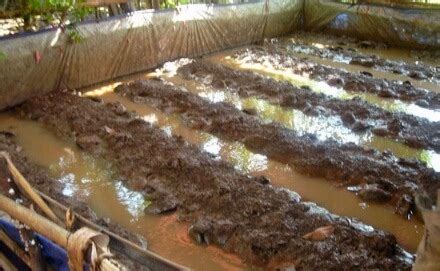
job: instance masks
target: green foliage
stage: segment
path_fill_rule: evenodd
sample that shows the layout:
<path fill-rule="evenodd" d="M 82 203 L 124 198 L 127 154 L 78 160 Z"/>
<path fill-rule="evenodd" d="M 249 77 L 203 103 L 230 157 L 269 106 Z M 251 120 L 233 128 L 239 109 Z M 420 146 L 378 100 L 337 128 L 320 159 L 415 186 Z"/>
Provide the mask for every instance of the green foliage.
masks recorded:
<path fill-rule="evenodd" d="M 176 2 L 173 0 L 162 0 L 160 4 L 160 7 L 161 9 L 174 8 L 176 7 Z"/>
<path fill-rule="evenodd" d="M 93 12 L 93 10 L 92 8 L 84 7 L 76 7 L 72 9 L 71 15 L 73 19 L 72 20 L 72 21 L 77 22 L 84 20 L 86 16 L 87 16 Z"/>
<path fill-rule="evenodd" d="M 0 51 L 0 62 L 6 59 L 6 54 Z"/>
<path fill-rule="evenodd" d="M 84 38 L 78 30 L 74 24 L 70 24 L 72 25 L 68 25 L 66 29 L 66 32 L 69 37 L 70 41 L 74 43 L 79 43 L 83 41 L 84 39 Z"/>
<path fill-rule="evenodd" d="M 160 5 L 161 9 L 174 8 L 179 5 L 185 5 L 190 3 L 190 0 L 161 0 L 161 4 Z"/>
<path fill-rule="evenodd" d="M 36 26 L 38 21 L 44 22 L 45 24 L 52 25 L 62 26 L 68 23 L 75 23 L 84 19 L 92 10 L 81 5 L 86 0 L 19 0 L 17 5 L 13 7 L 19 17 L 22 17 L 24 21 L 24 26 L 25 30 L 29 29 L 34 26 Z"/>

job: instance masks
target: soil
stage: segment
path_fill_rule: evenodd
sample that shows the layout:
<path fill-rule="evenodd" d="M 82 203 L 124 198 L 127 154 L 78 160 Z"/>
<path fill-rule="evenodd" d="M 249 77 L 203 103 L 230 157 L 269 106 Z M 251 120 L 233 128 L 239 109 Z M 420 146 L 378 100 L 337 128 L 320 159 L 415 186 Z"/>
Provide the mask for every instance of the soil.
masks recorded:
<path fill-rule="evenodd" d="M 341 181 L 365 200 L 380 202 L 389 202 L 396 205 L 396 211 L 402 215 L 407 216 L 415 211 L 414 192 L 430 193 L 431 198 L 435 199 L 437 190 L 440 186 L 440 173 L 436 172 L 417 161 L 398 158 L 389 153 L 382 153 L 372 150 L 366 150 L 352 143 L 342 144 L 332 140 L 320 141 L 310 134 L 300 136 L 292 130 L 287 129 L 276 123 L 263 123 L 258 117 L 245 113 L 226 103 L 212 103 L 198 96 L 155 80 L 149 80 L 120 85 L 115 89 L 118 94 L 131 98 L 134 102 L 147 104 L 158 108 L 165 112 L 176 112 L 180 113 L 185 124 L 191 128 L 203 130 L 228 140 L 241 142 L 251 149 L 264 154 L 272 159 L 292 165 L 298 171 L 309 176 L 322 177 L 330 180 Z M 409 203 L 402 199 L 410 199 Z"/>
<path fill-rule="evenodd" d="M 81 147 L 86 151 L 102 157 L 111 162 L 120 176 L 132 189 L 143 192 L 152 203 L 144 211 L 153 213 L 178 212 L 179 219 L 189 222 L 189 236 L 200 244 L 214 244 L 230 252 L 234 252 L 250 263 L 274 268 L 295 266 L 296 270 L 349 270 L 362 268 L 387 270 L 396 269 L 409 270 L 414 259 L 398 246 L 394 236 L 379 230 L 373 230 L 353 219 L 334 215 L 311 203 L 302 202 L 296 193 L 282 189 L 275 188 L 258 178 L 241 174 L 229 164 L 215 159 L 195 146 L 186 143 L 181 137 L 169 136 L 159 128 L 144 121 L 134 114 L 125 111 L 121 104 L 106 104 L 98 100 L 79 97 L 71 94 L 59 92 L 29 100 L 16 110 L 23 116 L 42 122 L 50 129 L 63 138 L 71 138 L 81 143 Z M 155 82 L 137 82 L 132 86 L 157 86 L 161 90 L 173 90 Z M 198 124 L 209 125 L 211 114 Z M 236 119 L 237 115 L 220 114 L 226 119 Z M 247 123 L 247 116 L 241 115 L 240 122 Z M 86 138 L 92 139 L 90 144 L 85 144 Z M 199 120 L 188 115 L 188 120 Z M 176 98 L 181 98 L 180 92 L 176 92 Z M 212 111 L 219 107 L 211 105 Z M 233 109 L 222 104 L 224 108 Z"/>
<path fill-rule="evenodd" d="M 367 72 L 361 72 L 357 74 L 348 72 L 342 69 L 335 68 L 313 62 L 304 58 L 298 58 L 290 54 L 285 52 L 286 51 L 275 44 L 271 44 L 268 46 L 243 49 L 234 54 L 235 59 L 249 63 L 259 63 L 257 64 L 269 63 L 276 68 L 286 68 L 296 74 L 308 74 L 311 79 L 319 81 L 326 81 L 329 85 L 340 87 L 351 92 L 365 92 L 375 94 L 383 98 L 391 98 L 414 102 L 423 107 L 427 108 L 436 109 L 440 109 L 440 93 L 431 92 L 424 89 L 414 87 L 409 81 L 402 82 L 380 78 L 374 78 L 372 74 Z M 438 76 L 437 72 L 432 75 Z"/>
<path fill-rule="evenodd" d="M 75 213 L 79 214 L 108 230 L 141 246 L 145 243 L 139 236 L 130 232 L 116 223 L 112 222 L 105 218 L 98 218 L 94 212 L 83 202 L 78 199 L 64 196 L 62 192 L 64 185 L 56 179 L 50 178 L 46 170 L 34 164 L 24 155 L 20 146 L 15 143 L 13 133 L 6 131 L 0 131 L 0 151 L 6 151 L 10 156 L 14 164 L 17 168 L 34 188 L 50 196 L 65 206 L 72 207 Z M 1 158 L 0 165 L 0 192 L 6 196 L 10 188 L 6 180 L 11 177 L 5 161 Z M 130 270 L 149 270 L 148 268 L 135 263 L 126 255 L 118 253 L 115 258 Z M 74 224 L 73 230 L 77 229 Z M 26 199 L 24 199 L 26 204 Z"/>
<path fill-rule="evenodd" d="M 321 93 L 314 92 L 307 87 L 297 87 L 288 82 L 280 82 L 253 72 L 237 70 L 223 65 L 201 60 L 179 67 L 178 72 L 186 79 L 192 79 L 219 89 L 237 92 L 241 97 L 257 96 L 267 99 L 272 103 L 297 109 L 309 115 L 338 115 L 346 126 L 356 132 L 362 132 L 371 131 L 380 136 L 384 136 L 398 140 L 413 148 L 430 148 L 436 151 L 440 151 L 440 122 L 433 122 L 401 112 L 390 112 L 357 98 L 343 100 L 331 97 Z"/>
<path fill-rule="evenodd" d="M 334 61 L 341 61 L 356 65 L 367 67 L 403 75 L 413 78 L 413 79 L 430 81 L 440 83 L 440 67 L 436 67 L 424 64 L 423 62 L 413 63 L 409 63 L 401 61 L 396 61 L 385 59 L 377 55 L 368 55 L 360 53 L 355 48 L 346 48 L 339 45 L 335 45 L 323 48 L 316 47 L 305 42 L 297 41 L 290 44 L 283 42 L 283 47 L 285 46 L 288 50 L 292 50 L 294 52 L 315 56 L 322 58 L 330 59 Z"/>

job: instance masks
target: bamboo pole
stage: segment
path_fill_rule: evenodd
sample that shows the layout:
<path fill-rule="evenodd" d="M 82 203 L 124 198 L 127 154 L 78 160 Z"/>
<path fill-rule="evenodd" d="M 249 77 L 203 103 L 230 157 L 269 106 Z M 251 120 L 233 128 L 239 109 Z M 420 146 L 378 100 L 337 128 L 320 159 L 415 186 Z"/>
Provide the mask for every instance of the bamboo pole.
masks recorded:
<path fill-rule="evenodd" d="M 180 270 L 185 271 L 189 269 L 169 260 L 134 243 L 110 231 L 103 227 L 96 224 L 84 217 L 79 214 L 75 213 L 75 219 L 79 221 L 82 225 L 95 230 L 103 233 L 107 235 L 111 238 L 121 243 L 124 248 L 127 248 L 126 252 L 127 256 L 134 252 L 137 253 L 141 253 L 143 257 L 147 258 L 151 261 L 158 262 L 171 268 L 165 270 Z M 40 191 L 37 191 L 42 198 L 55 210 L 59 210 L 63 212 L 67 212 L 68 208 L 52 198 Z M 127 250 L 132 250 L 128 252 Z"/>
<path fill-rule="evenodd" d="M 32 266 L 32 262 L 30 258 L 17 244 L 17 243 L 10 239 L 8 235 L 2 230 L 0 230 L 0 240 L 14 253 L 26 264 L 29 266 Z"/>
<path fill-rule="evenodd" d="M 40 215 L 26 208 L 3 195 L 0 194 L 0 210 L 4 211 L 13 218 L 30 227 L 31 229 L 48 238 L 59 245 L 65 249 L 67 249 L 69 245 L 69 241 L 70 237 L 75 235 L 51 221 Z M 110 260 L 105 258 L 100 262 L 100 266 L 97 267 L 97 270 L 111 271 L 116 270 L 120 270 L 119 266 Z M 94 242 L 90 240 L 92 243 Z"/>
<path fill-rule="evenodd" d="M 5 152 L 0 152 L 0 156 L 6 160 L 8 168 L 10 171 L 16 184 L 22 191 L 24 195 L 25 195 L 35 203 L 51 220 L 55 222 L 61 226 L 64 226 L 64 224 L 53 212 L 49 207 L 43 200 L 34 190 L 24 177 L 18 170 L 12 162 L 9 155 Z"/>
<path fill-rule="evenodd" d="M 16 203 L 5 196 L 0 194 L 0 209 L 5 212 L 13 218 L 28 226 L 33 230 L 47 237 L 65 249 L 67 246 L 67 241 L 70 234 L 71 233 L 51 221 L 46 219 L 42 216 L 28 209 L 23 206 Z"/>

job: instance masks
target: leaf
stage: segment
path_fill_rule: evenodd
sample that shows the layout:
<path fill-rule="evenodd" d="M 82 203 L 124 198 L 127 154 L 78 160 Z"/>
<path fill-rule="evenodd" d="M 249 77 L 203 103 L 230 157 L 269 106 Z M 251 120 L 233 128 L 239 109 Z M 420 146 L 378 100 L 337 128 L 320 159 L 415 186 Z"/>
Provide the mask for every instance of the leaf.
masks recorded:
<path fill-rule="evenodd" d="M 104 126 L 105 131 L 109 134 L 114 134 L 115 131 L 111 128 L 107 127 L 109 126 Z"/>
<path fill-rule="evenodd" d="M 331 236 L 334 232 L 335 227 L 330 225 L 328 226 L 324 226 L 316 229 L 312 232 L 308 233 L 303 236 L 304 239 L 315 241 L 321 241 L 326 239 Z"/>

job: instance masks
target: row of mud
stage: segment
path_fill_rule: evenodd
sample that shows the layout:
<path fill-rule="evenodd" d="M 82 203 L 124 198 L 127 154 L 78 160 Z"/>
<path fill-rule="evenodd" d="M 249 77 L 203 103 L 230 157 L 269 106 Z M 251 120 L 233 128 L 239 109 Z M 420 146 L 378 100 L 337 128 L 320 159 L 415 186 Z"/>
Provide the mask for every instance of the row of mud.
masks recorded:
<path fill-rule="evenodd" d="M 289 71 L 299 75 L 308 74 L 310 78 L 319 81 L 326 81 L 329 85 L 342 88 L 348 91 L 353 92 L 371 93 L 383 98 L 393 98 L 413 102 L 422 107 L 434 109 L 440 108 L 440 94 L 423 89 L 414 87 L 410 81 L 401 82 L 399 81 L 373 77 L 371 73 L 365 71 L 355 74 L 341 69 L 319 64 L 309 60 L 296 57 L 290 54 L 283 48 L 274 44 L 263 47 L 254 47 L 241 50 L 234 54 L 234 58 L 244 63 L 259 64 L 268 63 L 276 68 L 289 69 Z"/>
<path fill-rule="evenodd" d="M 315 56 L 326 59 L 338 62 L 342 62 L 380 70 L 397 74 L 401 74 L 417 80 L 423 80 L 440 83 L 440 67 L 437 67 L 425 64 L 423 62 L 411 63 L 400 61 L 386 59 L 374 54 L 363 54 L 352 48 L 346 48 L 340 45 L 335 45 L 327 47 L 321 48 L 302 41 L 297 41 L 293 42 L 281 42 L 286 49 L 298 53 Z M 369 45 L 364 43 L 364 47 Z"/>
<path fill-rule="evenodd" d="M 16 143 L 16 139 L 14 134 L 8 131 L 0 131 L 0 151 L 4 151 L 9 154 L 14 164 L 32 186 L 35 189 L 49 195 L 54 199 L 66 206 L 71 207 L 75 212 L 108 230 L 141 246 L 146 242 L 139 236 L 128 231 L 119 225 L 114 223 L 107 219 L 103 218 L 98 218 L 96 214 L 89 208 L 85 202 L 65 196 L 62 192 L 64 188 L 64 184 L 57 180 L 50 177 L 47 169 L 36 165 L 29 160 L 24 154 L 21 146 Z M 1 158 L 0 165 L 0 193 L 5 195 L 10 194 L 11 185 L 7 180 L 13 178 L 10 174 L 5 160 Z M 117 260 L 130 270 L 150 270 L 146 267 L 138 264 L 132 261 L 129 256 L 122 253 L 115 254 Z M 22 198 L 24 206 L 31 204 L 24 198 Z M 75 223 L 71 230 L 77 230 L 79 225 Z"/>
<path fill-rule="evenodd" d="M 133 113 L 127 112 L 121 104 L 106 104 L 96 98 L 83 98 L 71 94 L 58 92 L 28 101 L 15 110 L 23 117 L 39 121 L 61 138 L 74 140 L 84 151 L 103 158 L 112 163 L 118 175 L 131 189 L 142 192 L 152 203 L 144 211 L 158 214 L 177 210 L 180 220 L 189 222 L 189 235 L 199 243 L 214 244 L 228 251 L 238 254 L 249 263 L 273 267 L 294 267 L 298 270 L 323 269 L 345 269 L 350 270 L 359 268 L 389 270 L 393 269 L 410 270 L 413 258 L 398 246 L 393 235 L 371 228 L 349 218 L 336 216 L 311 203 L 303 202 L 296 193 L 272 187 L 266 178 L 243 175 L 227 163 L 216 160 L 196 147 L 187 143 L 180 137 L 170 136 L 157 127 L 146 122 Z M 268 137 L 259 139 L 264 129 L 274 129 L 267 134 L 278 137 L 288 143 L 294 136 L 278 127 L 262 126 L 256 118 L 237 111 L 232 107 L 222 104 L 212 105 L 193 95 L 184 100 L 186 93 L 154 81 L 144 81 L 118 87 L 119 92 L 129 94 L 143 102 L 150 98 L 159 107 L 164 99 L 159 98 L 161 92 L 167 91 L 168 112 L 180 112 L 192 127 L 211 127 L 215 130 L 228 130 L 228 137 L 235 138 L 247 129 L 255 129 L 256 137 L 244 140 L 250 144 L 258 144 L 263 139 L 266 143 Z M 219 115 L 226 119 L 231 119 L 231 124 L 241 123 L 242 127 L 213 127 L 214 117 Z M 200 118 L 197 112 L 183 106 L 193 106 L 198 104 L 199 109 L 206 107 L 207 114 Z M 192 99 L 197 103 L 192 105 L 187 104 Z M 285 154 L 279 150 L 280 156 Z M 253 127 L 258 124 L 261 128 Z M 308 142 L 314 141 L 304 138 Z"/>
<path fill-rule="evenodd" d="M 310 176 L 321 177 L 334 181 L 338 181 L 347 186 L 365 200 L 380 202 L 390 202 L 396 206 L 396 211 L 406 217 L 414 211 L 414 195 L 416 191 L 424 193 L 429 192 L 432 198 L 436 196 L 434 192 L 440 187 L 440 174 L 413 160 L 397 158 L 389 153 L 382 153 L 372 150 L 366 150 L 352 143 L 342 144 L 332 140 L 320 141 L 312 134 L 300 135 L 275 123 L 264 123 L 257 117 L 241 111 L 230 105 L 223 103 L 212 103 L 198 96 L 158 81 L 150 80 L 121 85 L 116 88 L 116 93 L 128 97 L 137 103 L 144 103 L 168 113 L 179 113 L 187 126 L 194 129 L 199 129 L 231 141 L 239 141 L 249 148 L 280 162 L 292 165 L 297 171 Z"/>
<path fill-rule="evenodd" d="M 299 110 L 308 115 L 316 116 L 323 115 L 336 115 L 340 117 L 344 125 L 355 132 L 364 132 L 371 131 L 376 135 L 396 139 L 411 147 L 418 148 L 429 148 L 440 152 L 440 122 L 432 122 L 426 119 L 400 112 L 390 112 L 357 98 L 346 100 L 337 99 L 311 90 L 307 87 L 297 87 L 288 82 L 282 82 L 248 71 L 236 70 L 227 66 L 201 60 L 183 66 L 178 69 L 178 73 L 185 79 L 194 80 L 218 89 L 236 92 L 240 97 L 249 97 L 254 96 L 266 99 L 272 103 Z"/>

